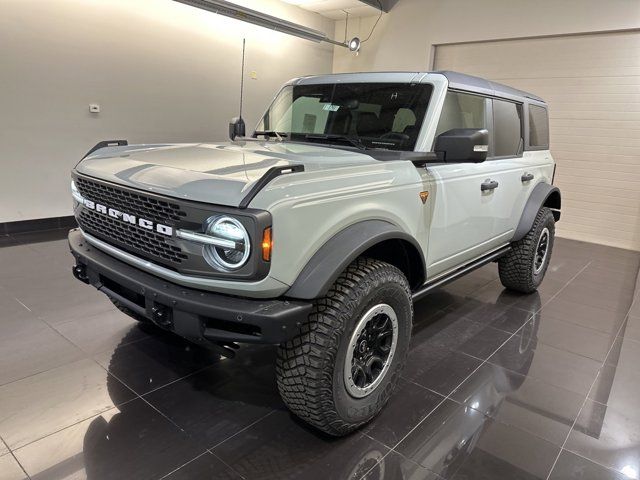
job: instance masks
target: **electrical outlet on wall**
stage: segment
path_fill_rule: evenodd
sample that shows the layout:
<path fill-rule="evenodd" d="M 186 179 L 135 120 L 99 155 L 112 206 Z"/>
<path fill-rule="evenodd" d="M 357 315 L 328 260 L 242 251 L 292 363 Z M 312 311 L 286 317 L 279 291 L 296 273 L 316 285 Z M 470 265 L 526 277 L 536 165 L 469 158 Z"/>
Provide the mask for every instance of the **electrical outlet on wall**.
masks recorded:
<path fill-rule="evenodd" d="M 98 104 L 90 104 L 89 107 L 89 111 L 92 113 L 100 113 L 100 105 Z"/>

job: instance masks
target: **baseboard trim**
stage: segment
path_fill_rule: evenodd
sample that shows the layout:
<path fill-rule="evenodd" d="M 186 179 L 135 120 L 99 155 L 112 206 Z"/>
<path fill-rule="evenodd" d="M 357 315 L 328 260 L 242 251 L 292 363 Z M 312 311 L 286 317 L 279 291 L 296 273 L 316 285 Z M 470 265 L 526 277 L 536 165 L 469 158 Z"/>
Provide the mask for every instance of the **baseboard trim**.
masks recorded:
<path fill-rule="evenodd" d="M 60 217 L 56 217 L 0 223 L 0 235 L 11 235 L 15 234 L 35 232 L 65 228 L 72 228 L 77 226 L 77 224 L 74 216 L 64 216 Z"/>

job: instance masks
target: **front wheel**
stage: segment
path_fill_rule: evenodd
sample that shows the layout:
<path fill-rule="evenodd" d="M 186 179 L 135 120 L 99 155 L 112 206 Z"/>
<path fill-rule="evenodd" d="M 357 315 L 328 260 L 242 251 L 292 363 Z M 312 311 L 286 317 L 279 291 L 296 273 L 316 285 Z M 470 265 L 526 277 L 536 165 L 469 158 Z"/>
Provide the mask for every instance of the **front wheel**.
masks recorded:
<path fill-rule="evenodd" d="M 407 279 L 396 267 L 377 260 L 359 258 L 341 274 L 326 296 L 316 301 L 313 311 L 297 336 L 279 347 L 277 362 L 277 380 L 281 397 L 293 413 L 322 431 L 335 436 L 345 435 L 369 421 L 381 411 L 393 392 L 405 363 L 411 332 L 413 307 Z"/>
<path fill-rule="evenodd" d="M 499 274 L 501 282 L 506 288 L 523 293 L 533 293 L 541 283 L 548 267 L 553 248 L 555 233 L 555 221 L 552 211 L 546 207 L 542 207 L 538 212 L 530 231 L 520 240 L 513 243 L 511 251 L 499 260 Z"/>

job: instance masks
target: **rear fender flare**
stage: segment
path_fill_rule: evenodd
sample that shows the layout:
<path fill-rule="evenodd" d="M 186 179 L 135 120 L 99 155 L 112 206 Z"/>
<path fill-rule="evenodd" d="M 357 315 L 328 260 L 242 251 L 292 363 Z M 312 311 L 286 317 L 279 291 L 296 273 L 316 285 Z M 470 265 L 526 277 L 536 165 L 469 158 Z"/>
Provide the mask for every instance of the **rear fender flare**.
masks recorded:
<path fill-rule="evenodd" d="M 511 241 L 514 242 L 523 238 L 532 227 L 538 212 L 543 206 L 547 206 L 552 209 L 556 221 L 560 220 L 560 207 L 561 197 L 560 190 L 556 187 L 547 183 L 540 183 L 535 186 L 528 199 L 515 232 Z"/>

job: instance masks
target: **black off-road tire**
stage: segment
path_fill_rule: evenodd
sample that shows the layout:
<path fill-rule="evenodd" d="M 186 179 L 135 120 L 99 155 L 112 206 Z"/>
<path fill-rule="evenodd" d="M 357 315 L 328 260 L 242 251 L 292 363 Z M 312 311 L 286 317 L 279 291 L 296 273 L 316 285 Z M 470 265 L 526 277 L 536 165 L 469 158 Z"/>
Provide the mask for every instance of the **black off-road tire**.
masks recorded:
<path fill-rule="evenodd" d="M 142 323 L 153 323 L 149 319 L 128 308 L 121 303 L 119 301 L 109 297 L 110 301 L 113 303 L 116 308 L 130 317 L 135 320 Z"/>
<path fill-rule="evenodd" d="M 523 293 L 531 293 L 537 290 L 543 279 L 549 264 L 553 248 L 555 232 L 555 221 L 552 211 L 546 207 L 542 207 L 539 211 L 529 232 L 520 240 L 513 243 L 511 251 L 498 261 L 500 279 L 503 286 L 511 290 Z M 546 257 L 540 271 L 536 273 L 534 266 L 534 260 L 541 235 L 545 228 L 548 230 L 548 244 Z"/>
<path fill-rule="evenodd" d="M 413 306 L 408 281 L 401 271 L 393 266 L 377 260 L 361 258 L 350 265 L 335 282 L 325 297 L 315 301 L 314 309 L 302 326 L 298 335 L 279 347 L 276 366 L 278 388 L 282 398 L 291 411 L 304 420 L 324 432 L 334 436 L 342 436 L 367 423 L 381 411 L 394 391 L 405 363 L 411 334 L 413 314 Z M 366 311 L 381 303 L 388 304 L 395 312 L 398 324 L 396 349 L 389 367 L 380 384 L 364 398 L 358 398 L 350 395 L 345 384 L 344 366 L 351 337 L 357 324 Z"/>

